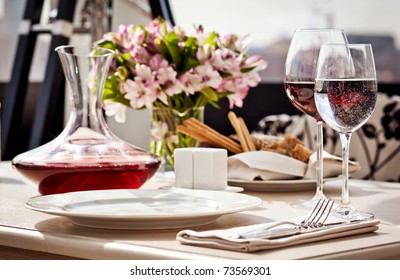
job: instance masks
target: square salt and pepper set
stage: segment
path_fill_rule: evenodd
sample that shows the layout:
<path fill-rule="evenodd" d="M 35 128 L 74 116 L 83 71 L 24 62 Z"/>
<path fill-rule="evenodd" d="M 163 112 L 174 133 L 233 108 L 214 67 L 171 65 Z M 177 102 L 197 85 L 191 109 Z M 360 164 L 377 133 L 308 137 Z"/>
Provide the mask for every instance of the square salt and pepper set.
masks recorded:
<path fill-rule="evenodd" d="M 228 167 L 227 162 L 227 150 L 218 148 L 179 148 L 174 150 L 175 164 L 175 187 L 180 188 L 194 189 L 211 190 L 225 190 L 227 187 L 227 171 Z"/>

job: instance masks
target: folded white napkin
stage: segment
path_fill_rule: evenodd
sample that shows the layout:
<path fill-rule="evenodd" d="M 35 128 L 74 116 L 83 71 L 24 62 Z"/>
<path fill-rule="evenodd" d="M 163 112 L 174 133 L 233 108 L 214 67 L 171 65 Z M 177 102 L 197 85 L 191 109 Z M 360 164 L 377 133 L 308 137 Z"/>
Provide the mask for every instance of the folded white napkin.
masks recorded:
<path fill-rule="evenodd" d="M 316 174 L 315 168 L 316 160 L 316 153 L 311 154 L 308 164 L 285 155 L 269 151 L 251 151 L 237 154 L 229 157 L 228 160 L 228 179 L 239 179 L 248 181 L 259 180 L 284 180 L 300 178 L 315 178 Z M 342 162 L 341 158 L 330 154 L 324 151 L 323 156 L 324 160 L 323 164 L 324 176 L 326 178 L 337 176 L 342 173 Z M 360 168 L 360 166 L 357 162 L 349 161 L 349 173 L 357 172 Z"/>
<path fill-rule="evenodd" d="M 357 223 L 351 223 L 334 227 L 329 227 L 316 231 L 298 234 L 292 236 L 273 239 L 264 239 L 260 238 L 244 239 L 232 238 L 234 235 L 247 232 L 250 230 L 260 228 L 269 224 L 261 224 L 249 226 L 233 228 L 224 230 L 205 231 L 201 232 L 190 230 L 186 230 L 180 231 L 177 235 L 177 240 L 183 244 L 208 247 L 243 252 L 254 252 L 264 250 L 273 249 L 325 240 L 364 233 L 372 232 L 377 230 L 379 222 L 378 220 L 370 220 Z"/>

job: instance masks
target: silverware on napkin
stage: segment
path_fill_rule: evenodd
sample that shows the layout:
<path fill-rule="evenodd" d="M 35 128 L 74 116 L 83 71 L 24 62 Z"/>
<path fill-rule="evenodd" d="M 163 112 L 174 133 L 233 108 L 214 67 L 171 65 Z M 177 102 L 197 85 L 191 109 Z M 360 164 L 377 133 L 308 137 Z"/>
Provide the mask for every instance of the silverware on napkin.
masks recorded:
<path fill-rule="evenodd" d="M 281 222 L 275 223 L 269 226 L 230 236 L 230 238 L 246 239 L 255 238 L 273 239 L 291 236 L 294 235 L 307 233 L 324 230 L 328 228 L 334 227 L 338 227 L 346 225 L 359 223 L 363 220 L 352 220 L 348 221 L 343 221 L 339 222 L 325 223 L 322 225 L 314 227 L 306 227 L 300 224 L 296 224 L 289 222 Z M 285 227 L 279 227 L 283 225 Z"/>
<path fill-rule="evenodd" d="M 363 221 L 358 219 L 350 220 L 345 220 L 326 223 L 326 221 L 330 215 L 335 203 L 333 199 L 320 199 L 304 220 L 299 223 L 295 223 L 290 221 L 281 221 L 246 232 L 230 236 L 230 238 L 238 238 L 242 239 L 257 238 L 267 238 L 271 239 L 284 237 L 323 230 L 330 227 L 335 227 L 357 223 Z"/>
<path fill-rule="evenodd" d="M 264 250 L 273 249 L 301 244 L 366 233 L 372 232 L 378 229 L 379 220 L 345 220 L 332 217 L 330 214 L 334 205 L 333 200 L 321 200 L 306 218 L 299 223 L 288 221 L 284 221 L 219 230 L 204 231 L 184 230 L 180 231 L 177 235 L 177 240 L 183 244 L 208 247 L 229 250 L 245 252 L 254 252 Z"/>

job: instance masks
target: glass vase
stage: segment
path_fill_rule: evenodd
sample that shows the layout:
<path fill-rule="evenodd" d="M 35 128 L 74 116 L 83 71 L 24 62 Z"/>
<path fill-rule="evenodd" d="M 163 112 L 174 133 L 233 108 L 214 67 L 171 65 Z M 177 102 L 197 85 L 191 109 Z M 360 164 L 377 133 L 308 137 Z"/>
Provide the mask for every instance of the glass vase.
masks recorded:
<path fill-rule="evenodd" d="M 88 47 L 60 46 L 56 49 L 62 64 L 63 70 L 70 89 L 71 110 L 68 122 L 62 133 L 53 140 L 39 147 L 16 156 L 12 161 L 13 166 L 27 182 L 37 187 L 42 195 L 79 191 L 109 189 L 134 189 L 140 187 L 155 174 L 161 163 L 160 158 L 120 139 L 111 132 L 105 121 L 102 108 L 102 95 L 105 81 L 114 52 L 107 49 Z"/>
<path fill-rule="evenodd" d="M 151 152 L 161 157 L 162 162 L 159 171 L 163 174 L 174 171 L 174 150 L 177 148 L 181 148 L 194 147 L 198 144 L 196 139 L 181 133 L 177 131 L 177 125 L 183 125 L 184 121 L 192 117 L 202 122 L 204 117 L 204 107 L 200 107 L 190 108 L 182 112 L 172 108 L 162 108 L 156 107 L 152 109 L 151 124 L 150 151 Z"/>

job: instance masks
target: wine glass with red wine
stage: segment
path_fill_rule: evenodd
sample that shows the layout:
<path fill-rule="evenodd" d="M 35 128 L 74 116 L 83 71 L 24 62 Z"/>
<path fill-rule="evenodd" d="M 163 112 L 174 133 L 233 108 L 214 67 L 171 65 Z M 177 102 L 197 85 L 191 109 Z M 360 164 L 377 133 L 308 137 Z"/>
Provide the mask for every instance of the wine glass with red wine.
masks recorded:
<path fill-rule="evenodd" d="M 314 89 L 316 73 L 316 66 L 321 45 L 331 43 L 347 43 L 347 38 L 343 29 L 329 29 L 299 29 L 294 32 L 287 55 L 285 66 L 285 73 L 284 82 L 286 94 L 293 105 L 301 111 L 313 117 L 317 121 L 316 154 L 316 193 L 313 198 L 299 203 L 292 203 L 292 205 L 298 207 L 313 208 L 320 198 L 324 198 L 323 189 L 323 121 L 317 110 L 314 99 Z"/>
<path fill-rule="evenodd" d="M 322 46 L 318 61 L 315 88 L 315 101 L 318 112 L 327 125 L 339 132 L 342 148 L 343 175 L 342 192 L 341 200 L 334 213 L 342 218 L 353 220 L 361 220 L 373 218 L 373 214 L 364 212 L 357 210 L 350 204 L 348 182 L 348 172 L 349 146 L 352 133 L 358 129 L 366 122 L 373 112 L 377 98 L 377 82 L 375 66 L 371 44 L 329 44 Z"/>

